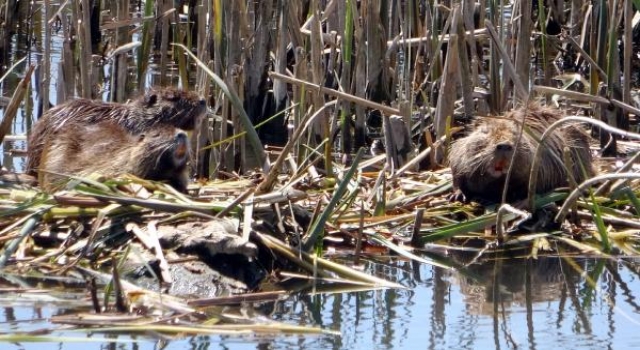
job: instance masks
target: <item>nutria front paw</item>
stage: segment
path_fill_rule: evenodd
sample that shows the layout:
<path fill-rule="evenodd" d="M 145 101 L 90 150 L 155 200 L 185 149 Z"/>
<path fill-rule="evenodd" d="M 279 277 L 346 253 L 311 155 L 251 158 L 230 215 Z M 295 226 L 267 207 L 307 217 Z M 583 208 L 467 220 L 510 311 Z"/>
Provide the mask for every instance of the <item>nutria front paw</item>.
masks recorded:
<path fill-rule="evenodd" d="M 449 203 L 450 202 L 454 202 L 458 201 L 463 203 L 467 203 L 469 202 L 465 195 L 464 194 L 460 189 L 456 189 L 453 193 L 448 196 Z"/>

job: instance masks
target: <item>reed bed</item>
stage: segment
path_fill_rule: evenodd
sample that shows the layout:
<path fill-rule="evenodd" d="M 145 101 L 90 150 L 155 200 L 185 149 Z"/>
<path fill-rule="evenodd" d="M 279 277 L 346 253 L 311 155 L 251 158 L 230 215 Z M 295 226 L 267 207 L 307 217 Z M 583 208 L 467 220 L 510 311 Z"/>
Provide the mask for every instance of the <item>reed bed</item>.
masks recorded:
<path fill-rule="evenodd" d="M 359 269 L 359 259 L 390 255 L 448 269 L 465 269 L 437 253 L 450 250 L 474 251 L 478 260 L 492 252 L 518 250 L 533 258 L 545 254 L 578 253 L 604 257 L 638 257 L 640 248 L 640 183 L 632 154 L 638 152 L 637 131 L 636 83 L 631 1 L 565 2 L 520 1 L 507 7 L 504 2 L 334 1 L 183 1 L 107 2 L 81 0 L 60 2 L 48 1 L 36 7 L 0 0 L 4 18 L 28 13 L 43 17 L 30 29 L 43 45 L 37 86 L 20 85 L 4 115 L 0 138 L 5 135 L 16 106 L 35 95 L 44 112 L 50 104 L 79 96 L 122 102 L 151 85 L 178 85 L 206 96 L 210 115 L 192 135 L 197 152 L 194 161 L 199 179 L 185 196 L 165 185 L 134 178 L 72 178 L 63 192 L 51 193 L 5 181 L 0 186 L 0 264 L 4 273 L 16 275 L 35 270 L 43 281 L 51 274 L 68 278 L 69 286 L 92 280 L 90 306 L 95 312 L 120 311 L 116 316 L 76 315 L 56 318 L 53 322 L 107 332 L 183 334 L 254 332 L 333 333 L 327 330 L 278 324 L 258 324 L 248 319 L 236 326 L 218 312 L 213 326 L 204 314 L 216 305 L 238 304 L 243 300 L 267 300 L 296 292 L 405 288 Z M 600 164 L 601 176 L 587 181 L 588 192 L 564 190 L 530 199 L 529 212 L 510 205 L 485 206 L 449 202 L 451 175 L 446 166 L 446 145 L 472 116 L 492 115 L 533 100 L 543 100 L 584 118 L 600 138 L 599 154 L 617 156 L 624 166 L 604 158 Z M 120 277 L 120 262 L 129 254 L 128 245 L 149 239 L 144 248 L 168 267 L 157 237 L 122 228 L 122 222 L 153 228 L 156 223 L 207 222 L 225 218 L 237 220 L 233 233 L 242 252 L 250 244 L 269 257 L 270 293 L 260 292 L 265 285 L 238 296 L 203 298 L 162 295 Z M 541 226 L 527 226 L 532 212 L 554 203 L 565 203 Z M 370 156 L 371 138 L 385 140 L 385 152 Z M 5 60 L 19 63 L 27 82 L 31 72 L 16 52 Z M 3 38 L 11 37 L 11 23 L 5 21 Z M 52 42 L 60 43 L 58 56 L 50 55 Z M 340 258 L 325 258 L 330 247 Z M 180 328 L 171 323 L 178 319 L 185 323 Z M 295 289 L 284 285 L 296 280 Z M 136 311 L 141 315 L 121 316 Z"/>

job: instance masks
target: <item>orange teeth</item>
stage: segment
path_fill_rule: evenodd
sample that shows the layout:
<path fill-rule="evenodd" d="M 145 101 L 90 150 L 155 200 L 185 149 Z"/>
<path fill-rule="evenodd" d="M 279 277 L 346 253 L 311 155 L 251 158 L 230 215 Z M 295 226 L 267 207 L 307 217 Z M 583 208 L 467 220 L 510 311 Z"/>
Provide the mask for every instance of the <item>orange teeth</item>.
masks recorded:
<path fill-rule="evenodd" d="M 503 159 L 502 160 L 496 161 L 494 165 L 494 170 L 497 172 L 504 172 L 508 168 L 508 164 L 507 160 Z"/>
<path fill-rule="evenodd" d="M 176 158 L 181 158 L 185 157 L 188 151 L 188 149 L 186 143 L 182 143 L 181 141 L 175 151 L 175 154 Z"/>

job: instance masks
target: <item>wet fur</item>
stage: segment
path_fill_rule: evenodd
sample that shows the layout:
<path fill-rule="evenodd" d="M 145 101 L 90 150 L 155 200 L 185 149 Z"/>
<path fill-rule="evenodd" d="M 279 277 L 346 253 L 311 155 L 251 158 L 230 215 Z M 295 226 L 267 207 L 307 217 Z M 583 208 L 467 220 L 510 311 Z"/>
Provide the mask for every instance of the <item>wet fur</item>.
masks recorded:
<path fill-rule="evenodd" d="M 60 131 L 56 137 L 51 139 L 44 145 L 42 187 L 49 189 L 56 189 L 68 178 L 57 174 L 66 174 L 78 176 L 85 176 L 96 173 L 108 176 L 113 176 L 129 173 L 145 179 L 160 181 L 166 181 L 179 191 L 185 192 L 188 182 L 187 164 L 189 157 L 187 136 L 185 132 L 170 126 L 163 125 L 152 127 L 145 132 L 138 135 L 132 135 L 121 126 L 112 122 L 103 122 L 91 125 L 72 125 Z M 183 154 L 176 153 L 179 147 L 186 147 L 187 152 Z"/>
<path fill-rule="evenodd" d="M 31 131 L 28 141 L 28 156 L 26 168 L 26 173 L 36 176 L 39 166 L 43 148 L 46 142 L 55 137 L 60 132 L 75 125 L 88 125 L 104 121 L 110 121 L 122 126 L 132 134 L 138 134 L 157 125 L 169 125 L 186 130 L 193 130 L 207 111 L 204 100 L 195 93 L 172 88 L 158 88 L 150 90 L 127 104 L 102 102 L 97 100 L 79 99 L 68 101 L 49 110 L 40 118 Z"/>
<path fill-rule="evenodd" d="M 451 147 L 449 161 L 453 177 L 454 190 L 467 198 L 487 202 L 500 202 L 505 182 L 505 175 L 496 177 L 491 175 L 491 167 L 495 166 L 495 153 L 497 144 L 512 144 L 515 152 L 507 196 L 507 202 L 514 202 L 527 197 L 530 170 L 539 138 L 549 125 L 561 118 L 559 110 L 535 105 L 531 105 L 526 108 L 517 109 L 508 113 L 502 118 L 486 118 L 477 124 L 474 130 L 467 136 L 454 142 Z M 536 183 L 536 193 L 543 193 L 568 184 L 567 175 L 563 161 L 563 150 L 566 146 L 570 151 L 573 168 L 571 172 L 575 180 L 579 183 L 585 179 L 584 169 L 588 178 L 594 173 L 589 145 L 589 137 L 573 123 L 557 128 L 545 141 L 546 146 L 542 153 Z M 526 126 L 518 145 L 517 141 L 520 130 L 519 121 L 524 119 Z"/>

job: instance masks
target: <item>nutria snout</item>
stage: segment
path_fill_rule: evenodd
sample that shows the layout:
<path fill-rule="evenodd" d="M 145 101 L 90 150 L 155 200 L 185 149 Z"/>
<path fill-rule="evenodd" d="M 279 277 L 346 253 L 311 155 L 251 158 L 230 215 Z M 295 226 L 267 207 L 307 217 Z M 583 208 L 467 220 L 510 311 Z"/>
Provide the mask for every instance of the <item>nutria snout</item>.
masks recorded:
<path fill-rule="evenodd" d="M 451 147 L 449 161 L 451 168 L 455 193 L 451 199 L 477 200 L 492 203 L 500 202 L 505 184 L 507 173 L 511 171 L 507 194 L 507 202 L 513 202 L 526 198 L 528 193 L 529 174 L 539 139 L 548 126 L 562 117 L 558 110 L 533 104 L 510 112 L 502 118 L 487 118 L 478 123 L 470 134 L 454 142 Z M 568 184 L 568 174 L 563 161 L 563 153 L 568 150 L 572 165 L 570 173 L 578 183 L 594 174 L 589 144 L 589 136 L 575 124 L 570 124 L 554 130 L 545 142 L 540 161 L 541 167 L 537 177 L 536 192 L 543 193 Z M 520 123 L 524 120 L 525 130 L 520 134 Z"/>
<path fill-rule="evenodd" d="M 180 191 L 185 192 L 188 183 L 187 166 L 190 156 L 189 141 L 185 132 L 178 129 L 174 129 L 170 128 L 155 130 L 149 135 L 142 135 L 143 138 L 148 138 L 148 140 L 140 140 L 139 143 L 144 145 L 144 151 L 134 156 L 135 158 L 140 160 L 140 164 L 132 169 L 131 173 L 146 179 L 160 181 L 167 180 L 175 188 Z M 170 140 L 171 132 L 174 133 L 172 143 Z"/>
<path fill-rule="evenodd" d="M 174 88 L 154 88 L 128 103 L 110 103 L 96 100 L 80 99 L 68 101 L 53 108 L 46 112 L 35 124 L 28 139 L 26 174 L 36 175 L 39 167 L 44 144 L 60 132 L 75 125 L 85 125 L 109 121 L 125 128 L 130 134 L 140 134 L 155 126 L 162 125 L 167 125 L 186 130 L 194 130 L 206 113 L 206 105 L 205 100 L 195 93 Z"/>

